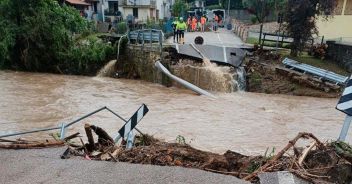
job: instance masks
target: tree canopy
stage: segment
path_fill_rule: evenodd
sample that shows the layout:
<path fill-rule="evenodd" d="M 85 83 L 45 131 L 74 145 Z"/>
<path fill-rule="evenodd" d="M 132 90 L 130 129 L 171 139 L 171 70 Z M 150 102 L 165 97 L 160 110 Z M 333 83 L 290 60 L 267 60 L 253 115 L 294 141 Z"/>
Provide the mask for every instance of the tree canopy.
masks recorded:
<path fill-rule="evenodd" d="M 76 57 L 72 56 L 78 48 L 80 57 L 88 52 L 93 57 L 97 54 L 92 51 L 86 50 L 84 45 L 75 43 L 75 35 L 89 31 L 89 22 L 79 15 L 77 10 L 64 4 L 60 5 L 57 0 L 0 0 L 0 66 L 10 68 L 33 71 L 47 71 L 67 70 L 71 67 L 78 66 Z M 61 66 L 61 69 L 56 69 Z M 82 52 L 87 51 L 86 53 Z"/>
<path fill-rule="evenodd" d="M 188 4 L 184 1 L 186 0 L 176 0 L 174 6 L 173 4 L 172 10 L 173 16 L 177 17 L 182 16 L 183 16 L 188 9 L 189 9 Z"/>
<path fill-rule="evenodd" d="M 333 16 L 334 10 L 336 6 L 336 0 L 288 0 L 285 13 L 284 15 L 284 19 L 286 23 L 286 30 L 289 36 L 295 39 L 291 45 L 291 55 L 297 56 L 299 52 L 303 50 L 306 42 L 311 39 L 314 34 L 318 34 L 318 32 L 316 24 L 316 20 L 319 15 L 322 18 L 328 19 L 329 17 Z"/>
<path fill-rule="evenodd" d="M 258 21 L 258 22 L 262 23 L 266 21 L 265 19 L 271 14 L 277 14 L 285 5 L 287 1 L 285 0 L 244 0 L 243 5 L 248 11 L 251 14 L 255 16 Z"/>

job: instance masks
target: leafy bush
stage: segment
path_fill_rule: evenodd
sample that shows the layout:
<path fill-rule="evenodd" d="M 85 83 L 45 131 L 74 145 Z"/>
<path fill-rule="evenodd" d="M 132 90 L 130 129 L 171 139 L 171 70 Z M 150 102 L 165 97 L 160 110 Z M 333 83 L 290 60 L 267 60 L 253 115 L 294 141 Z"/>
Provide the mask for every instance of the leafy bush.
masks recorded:
<path fill-rule="evenodd" d="M 90 38 L 86 40 L 81 41 L 64 53 L 61 53 L 60 57 L 63 62 L 59 64 L 57 69 L 65 73 L 72 74 L 90 74 L 94 73 L 102 67 L 103 67 L 107 60 L 113 57 L 116 50 L 109 44 L 103 43 L 102 40 Z"/>
<path fill-rule="evenodd" d="M 76 35 L 80 35 L 84 37 L 88 35 L 92 32 L 92 24 L 80 16 L 77 10 L 64 4 L 60 6 L 56 0 L 0 0 L 0 67 L 12 68 L 30 71 L 55 72 L 66 71 L 70 73 L 77 73 L 80 71 L 85 71 L 86 64 L 94 61 L 98 63 L 108 58 L 108 51 L 110 46 L 103 43 L 88 42 L 92 48 L 84 45 L 80 45 L 75 42 Z M 78 66 L 77 71 L 70 72 L 75 69 L 71 66 Z"/>
<path fill-rule="evenodd" d="M 0 68 L 4 67 L 5 65 L 9 65 L 10 57 L 10 50 L 14 45 L 14 35 L 12 30 L 12 26 L 7 26 L 10 24 L 5 20 L 0 20 Z"/>
<path fill-rule="evenodd" d="M 117 30 L 117 33 L 120 34 L 125 34 L 127 32 L 128 28 L 126 22 L 119 22 L 116 26 Z"/>
<path fill-rule="evenodd" d="M 252 24 L 256 24 L 258 19 L 256 18 L 258 17 L 252 16 L 251 15 L 251 19 L 250 19 Z"/>

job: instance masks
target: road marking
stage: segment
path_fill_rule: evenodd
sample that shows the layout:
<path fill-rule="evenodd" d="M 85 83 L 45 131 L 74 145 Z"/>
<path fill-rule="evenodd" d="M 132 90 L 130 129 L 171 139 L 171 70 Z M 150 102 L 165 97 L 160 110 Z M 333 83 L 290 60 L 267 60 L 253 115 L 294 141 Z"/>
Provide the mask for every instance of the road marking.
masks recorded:
<path fill-rule="evenodd" d="M 216 33 L 221 45 L 223 45 L 223 43 L 220 37 L 220 34 L 218 33 Z"/>

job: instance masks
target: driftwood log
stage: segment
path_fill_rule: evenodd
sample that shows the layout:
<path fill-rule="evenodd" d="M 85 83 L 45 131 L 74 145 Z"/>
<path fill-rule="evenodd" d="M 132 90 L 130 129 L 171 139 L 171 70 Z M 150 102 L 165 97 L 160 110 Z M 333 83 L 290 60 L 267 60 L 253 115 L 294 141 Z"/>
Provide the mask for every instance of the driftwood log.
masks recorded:
<path fill-rule="evenodd" d="M 46 142 L 34 143 L 25 144 L 21 143 L 21 144 L 14 143 L 16 144 L 0 144 L 0 148 L 7 149 L 25 149 L 42 148 L 55 147 L 64 146 L 65 142 L 63 141 L 50 141 Z"/>
<path fill-rule="evenodd" d="M 249 175 L 243 178 L 243 179 L 247 180 L 251 180 L 255 177 L 257 177 L 258 173 L 263 172 L 270 172 L 270 169 L 267 168 L 269 168 L 279 160 L 289 149 L 293 147 L 300 138 L 311 138 L 316 141 L 317 147 L 323 149 L 324 149 L 324 146 L 313 134 L 304 132 L 300 132 L 294 139 L 290 140 L 288 144 L 278 153 L 270 160 L 265 164 Z"/>

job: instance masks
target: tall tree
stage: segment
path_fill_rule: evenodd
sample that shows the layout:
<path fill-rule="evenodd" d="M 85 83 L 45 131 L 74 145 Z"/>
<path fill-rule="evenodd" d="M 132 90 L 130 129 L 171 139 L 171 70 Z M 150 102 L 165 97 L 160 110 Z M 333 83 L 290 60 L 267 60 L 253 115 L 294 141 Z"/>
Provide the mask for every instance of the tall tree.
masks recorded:
<path fill-rule="evenodd" d="M 187 4 L 185 0 L 176 0 L 174 6 L 173 4 L 172 10 L 173 16 L 177 17 L 181 16 L 185 15 L 184 14 L 188 9 L 188 2 Z"/>
<path fill-rule="evenodd" d="M 289 0 L 287 5 L 285 14 L 284 19 L 286 23 L 286 30 L 288 33 L 288 35 L 294 39 L 291 45 L 291 55 L 296 56 L 302 51 L 306 42 L 311 39 L 313 34 L 318 34 L 317 26 L 316 25 L 316 21 L 317 17 L 327 19 L 333 16 L 334 10 L 336 6 L 336 0 Z"/>

